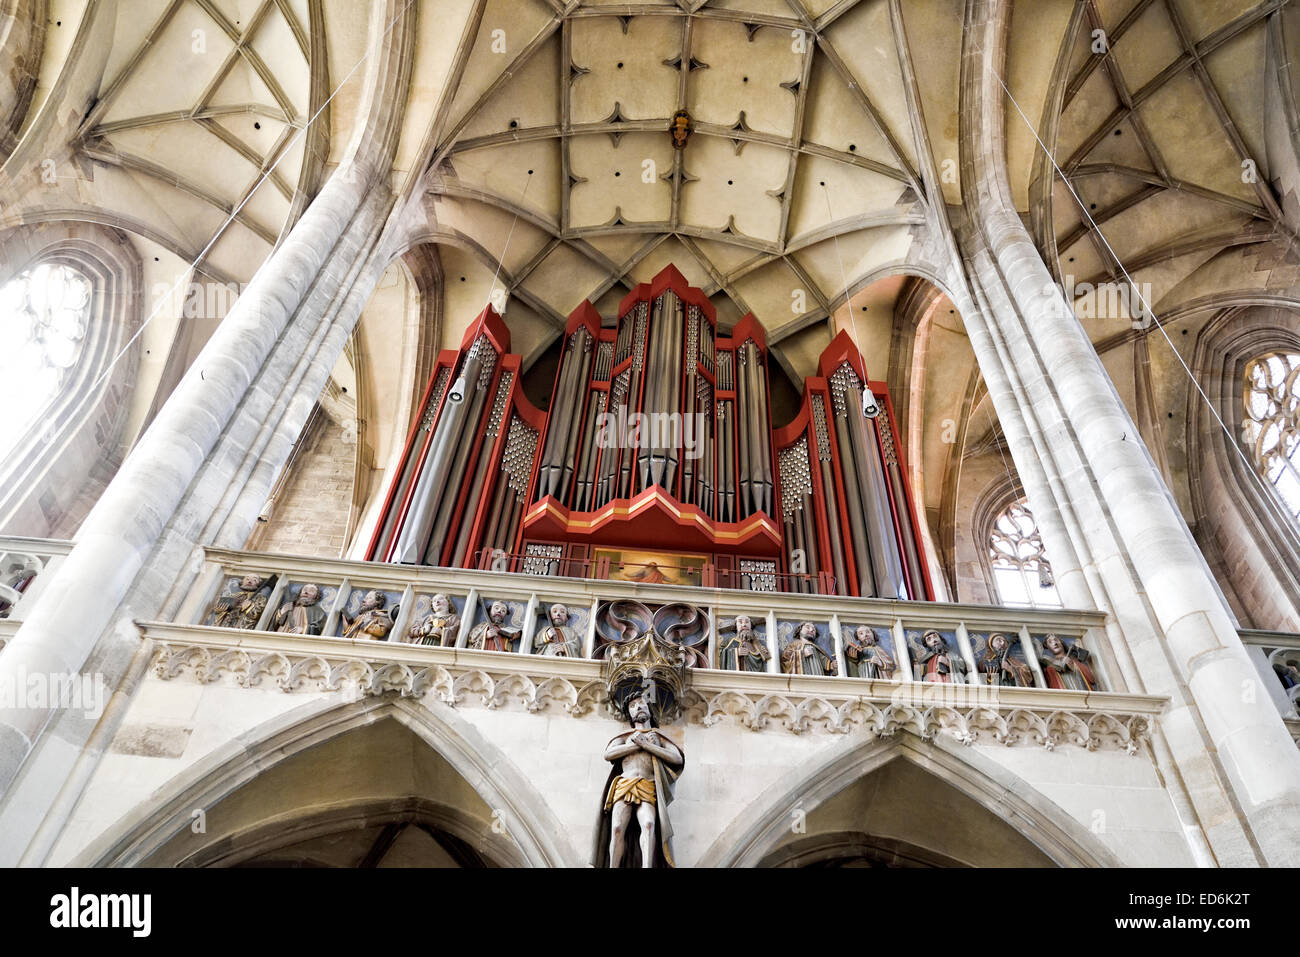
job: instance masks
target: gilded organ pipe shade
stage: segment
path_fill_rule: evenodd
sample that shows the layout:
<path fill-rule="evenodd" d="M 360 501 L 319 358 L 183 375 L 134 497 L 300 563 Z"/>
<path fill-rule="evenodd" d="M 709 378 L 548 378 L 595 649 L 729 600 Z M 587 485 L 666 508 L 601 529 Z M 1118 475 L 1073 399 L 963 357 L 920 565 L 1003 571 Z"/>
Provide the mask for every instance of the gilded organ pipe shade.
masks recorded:
<path fill-rule="evenodd" d="M 862 417 L 866 362 L 842 333 L 819 358 L 819 375 L 804 380 L 804 402 L 794 421 L 773 430 L 766 334 L 754 316 L 745 316 L 728 332 L 719 332 L 712 303 L 670 267 L 631 291 L 613 316 L 601 317 L 591 304 L 582 304 L 566 322 L 547 412 L 534 408 L 521 391 L 522 359 L 509 351 L 509 330 L 489 308 L 458 349 L 440 352 L 419 419 L 414 424 L 371 542 L 370 558 L 481 567 L 495 550 L 515 556 L 540 547 L 561 556 L 565 568 L 610 569 L 620 561 L 594 560 L 602 547 L 691 554 L 705 563 L 700 582 L 868 596 L 926 598 L 930 591 L 905 479 L 892 438 L 889 404 L 877 383 L 878 419 Z M 444 394 L 459 380 L 465 384 L 459 403 Z"/>

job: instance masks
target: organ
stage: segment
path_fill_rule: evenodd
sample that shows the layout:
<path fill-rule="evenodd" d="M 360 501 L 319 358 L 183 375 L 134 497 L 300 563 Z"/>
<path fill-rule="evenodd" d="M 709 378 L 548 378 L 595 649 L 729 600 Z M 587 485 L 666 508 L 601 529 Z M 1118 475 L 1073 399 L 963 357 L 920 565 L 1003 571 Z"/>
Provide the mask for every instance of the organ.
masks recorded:
<path fill-rule="evenodd" d="M 868 380 L 862 355 L 843 331 L 820 356 L 819 375 L 805 379 L 802 404 L 792 423 L 772 429 L 768 351 L 763 326 L 750 314 L 722 333 L 707 296 L 669 265 L 652 282 L 639 285 L 623 299 L 610 326 L 589 302 L 575 309 L 567 323 L 549 409 L 536 409 L 521 389 L 521 357 L 509 352 L 509 330 L 490 305 L 470 324 L 459 349 L 440 352 L 366 553 L 369 560 L 660 582 L 924 600 L 932 597 L 909 490 L 898 455 L 899 440 L 885 384 Z"/>

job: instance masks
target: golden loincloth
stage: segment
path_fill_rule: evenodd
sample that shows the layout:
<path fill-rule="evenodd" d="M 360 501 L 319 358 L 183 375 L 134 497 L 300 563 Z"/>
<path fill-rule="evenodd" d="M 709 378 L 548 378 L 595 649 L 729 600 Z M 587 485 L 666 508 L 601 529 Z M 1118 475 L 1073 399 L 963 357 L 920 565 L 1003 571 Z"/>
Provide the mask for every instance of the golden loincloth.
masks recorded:
<path fill-rule="evenodd" d="M 642 778 L 631 778 L 618 776 L 611 782 L 605 804 L 605 810 L 612 808 L 616 803 L 623 802 L 634 804 L 646 803 L 652 805 L 656 803 L 655 781 Z"/>

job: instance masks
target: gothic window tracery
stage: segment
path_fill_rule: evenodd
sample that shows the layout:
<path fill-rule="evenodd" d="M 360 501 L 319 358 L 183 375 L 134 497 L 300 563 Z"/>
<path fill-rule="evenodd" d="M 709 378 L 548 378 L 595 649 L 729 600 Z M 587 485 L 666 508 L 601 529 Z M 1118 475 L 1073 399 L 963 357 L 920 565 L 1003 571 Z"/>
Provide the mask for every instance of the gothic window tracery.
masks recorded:
<path fill-rule="evenodd" d="M 67 265 L 43 262 L 13 278 L 0 289 L 0 326 L 4 337 L 0 355 L 0 405 L 7 410 L 0 436 L 0 458 L 12 451 L 65 384 L 82 351 L 91 303 L 91 282 L 83 273 Z"/>
<path fill-rule="evenodd" d="M 1292 515 L 1300 519 L 1300 354 L 1275 352 L 1254 359 L 1246 368 L 1244 402 L 1243 440 L 1250 449 L 1255 465 L 1274 488 Z"/>
<path fill-rule="evenodd" d="M 1058 608 L 1062 606 L 1037 525 L 1025 499 L 1020 499 L 1006 506 L 993 522 L 989 534 L 988 549 L 989 563 L 999 602 L 1007 606 Z"/>

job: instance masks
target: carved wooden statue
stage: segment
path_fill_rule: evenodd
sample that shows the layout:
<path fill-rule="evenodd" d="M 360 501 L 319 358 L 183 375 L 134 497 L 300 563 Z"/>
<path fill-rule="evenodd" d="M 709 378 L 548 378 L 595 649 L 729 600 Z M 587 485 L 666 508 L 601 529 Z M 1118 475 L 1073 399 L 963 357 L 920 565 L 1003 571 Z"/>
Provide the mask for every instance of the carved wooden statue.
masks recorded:
<path fill-rule="evenodd" d="M 316 636 L 322 634 L 327 614 L 319 605 L 321 594 L 319 586 L 314 584 L 304 584 L 293 601 L 283 603 L 273 616 L 270 629 L 279 633 Z"/>
<path fill-rule="evenodd" d="M 605 797 L 597 840 L 596 867 L 674 867 L 667 807 L 672 798 L 672 788 L 684 765 L 684 751 L 665 734 L 657 730 L 648 693 L 633 694 L 626 702 L 625 713 L 632 727 L 611 738 L 603 757 L 613 765 L 604 793 Z M 640 837 L 634 844 L 629 839 L 629 828 L 635 821 Z"/>
<path fill-rule="evenodd" d="M 550 622 L 537 636 L 535 651 L 544 656 L 554 656 L 574 658 L 582 657 L 579 637 L 569 623 L 571 615 L 563 603 L 555 603 L 550 606 L 548 615 Z"/>
<path fill-rule="evenodd" d="M 988 636 L 986 650 L 976 662 L 982 679 L 986 684 L 1006 686 L 1034 687 L 1033 673 L 1029 665 L 1013 655 L 1013 647 L 1007 636 L 1001 633 L 993 633 Z"/>
<path fill-rule="evenodd" d="M 845 652 L 847 669 L 852 677 L 892 680 L 896 669 L 895 658 L 883 647 L 879 644 L 874 630 L 865 624 L 850 633 L 845 629 Z"/>
<path fill-rule="evenodd" d="M 349 618 L 345 611 L 343 638 L 367 638 L 385 641 L 394 624 L 392 617 L 386 608 L 387 596 L 382 592 L 372 589 L 363 596 L 355 618 Z"/>
<path fill-rule="evenodd" d="M 406 639 L 408 643 L 448 647 L 454 645 L 458 636 L 461 622 L 459 616 L 454 610 L 447 596 L 442 594 L 435 594 L 431 600 L 431 611 L 411 626 L 408 630 Z"/>
<path fill-rule="evenodd" d="M 720 640 L 718 655 L 720 667 L 724 669 L 755 672 L 765 672 L 771 655 L 765 640 L 756 633 L 750 617 L 742 615 L 735 619 L 733 632 Z"/>
<path fill-rule="evenodd" d="M 468 637 L 467 647 L 478 650 L 507 652 L 513 650 L 512 645 L 520 636 L 519 630 L 505 627 L 505 621 L 509 611 L 508 605 L 502 601 L 494 601 L 488 609 L 488 620 L 475 626 Z"/>
<path fill-rule="evenodd" d="M 1088 691 L 1099 690 L 1095 673 L 1090 663 L 1091 654 L 1077 644 L 1067 647 L 1062 639 L 1052 633 L 1044 638 L 1045 649 L 1039 655 L 1047 686 L 1059 690 L 1073 690 Z"/>
<path fill-rule="evenodd" d="M 783 674 L 821 676 L 838 674 L 836 659 L 817 644 L 817 626 L 812 622 L 806 621 L 800 623 L 794 637 L 785 645 L 781 652 L 781 663 Z"/>
<path fill-rule="evenodd" d="M 238 582 L 235 593 L 220 596 L 215 602 L 213 608 L 215 626 L 242 629 L 254 629 L 265 610 L 269 597 L 263 593 L 275 580 L 275 575 L 267 579 L 253 573 L 245 576 Z"/>
<path fill-rule="evenodd" d="M 951 653 L 943 635 L 937 631 L 931 630 L 925 632 L 922 637 L 923 647 L 913 646 L 914 657 L 913 662 L 914 676 L 916 680 L 936 683 L 964 683 L 967 666 L 960 654 Z"/>

